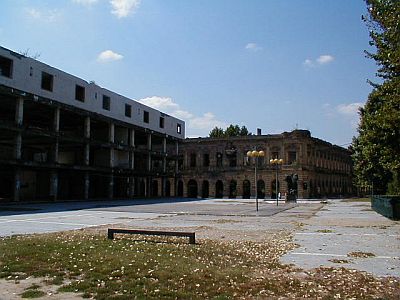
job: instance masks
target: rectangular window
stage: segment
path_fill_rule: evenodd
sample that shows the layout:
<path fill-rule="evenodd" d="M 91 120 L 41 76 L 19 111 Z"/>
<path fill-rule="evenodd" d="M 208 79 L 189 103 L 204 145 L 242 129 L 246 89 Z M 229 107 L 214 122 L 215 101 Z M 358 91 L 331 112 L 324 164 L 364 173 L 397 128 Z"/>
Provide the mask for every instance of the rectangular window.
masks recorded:
<path fill-rule="evenodd" d="M 125 104 L 125 116 L 127 117 L 131 117 L 132 109 L 131 105 L 127 104 Z"/>
<path fill-rule="evenodd" d="M 143 122 L 145 123 L 149 123 L 149 112 L 148 111 L 144 111 L 143 118 Z"/>
<path fill-rule="evenodd" d="M 181 134 L 182 128 L 181 129 L 181 124 L 177 124 L 177 133 L 180 134 Z"/>
<path fill-rule="evenodd" d="M 84 102 L 85 100 L 85 88 L 83 86 L 77 85 L 76 84 L 75 94 L 75 98 L 77 101 Z"/>
<path fill-rule="evenodd" d="M 103 100 L 102 107 L 105 111 L 106 110 L 110 111 L 110 104 L 111 100 L 109 96 L 103 95 Z"/>
<path fill-rule="evenodd" d="M 12 60 L 2 56 L 0 56 L 0 75 L 5 77 L 12 78 L 12 72 L 13 62 Z"/>
<path fill-rule="evenodd" d="M 279 158 L 279 152 L 272 152 L 271 155 L 272 159 Z"/>
<path fill-rule="evenodd" d="M 296 163 L 297 157 L 296 151 L 288 151 L 288 164 L 293 164 L 295 161 Z"/>
<path fill-rule="evenodd" d="M 48 73 L 44 72 L 42 72 L 41 87 L 44 90 L 51 91 L 52 93 L 53 89 L 53 80 L 54 76 Z"/>
<path fill-rule="evenodd" d="M 159 122 L 159 126 L 160 128 L 164 128 L 164 118 L 162 117 L 160 117 Z"/>
<path fill-rule="evenodd" d="M 209 167 L 210 163 L 210 158 L 208 153 L 206 154 L 204 154 L 203 157 L 203 166 L 205 167 Z"/>

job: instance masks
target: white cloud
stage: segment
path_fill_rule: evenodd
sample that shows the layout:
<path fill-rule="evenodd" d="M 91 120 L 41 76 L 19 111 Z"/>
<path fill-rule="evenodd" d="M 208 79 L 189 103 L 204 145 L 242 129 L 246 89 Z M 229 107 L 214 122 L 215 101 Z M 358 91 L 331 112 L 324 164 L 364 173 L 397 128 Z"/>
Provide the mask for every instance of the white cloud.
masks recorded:
<path fill-rule="evenodd" d="M 120 60 L 124 57 L 120 54 L 116 53 L 111 50 L 105 50 L 98 55 L 97 60 L 100 62 L 109 62 L 119 60 Z"/>
<path fill-rule="evenodd" d="M 246 50 L 254 52 L 261 51 L 263 48 L 255 43 L 248 43 L 245 47 Z"/>
<path fill-rule="evenodd" d="M 314 60 L 307 58 L 303 63 L 304 66 L 309 67 L 314 67 L 331 63 L 335 58 L 331 55 L 320 55 L 319 57 Z"/>
<path fill-rule="evenodd" d="M 318 57 L 316 61 L 317 61 L 317 63 L 321 65 L 323 64 L 327 64 L 333 61 L 334 59 L 334 57 L 330 55 L 322 55 Z"/>
<path fill-rule="evenodd" d="M 358 116 L 358 112 L 361 106 L 362 108 L 364 104 L 359 102 L 354 102 L 356 103 L 345 104 L 341 104 L 336 107 L 337 112 L 343 115 L 351 117 Z"/>
<path fill-rule="evenodd" d="M 221 127 L 227 127 L 227 123 L 217 120 L 215 115 L 211 112 L 207 112 L 203 114 L 203 116 L 198 117 L 194 117 L 190 119 L 189 120 L 188 128 L 199 129 L 207 130 L 208 132 L 213 128 L 216 126 Z"/>
<path fill-rule="evenodd" d="M 187 136 L 205 136 L 216 126 L 224 128 L 228 126 L 225 122 L 218 120 L 214 114 L 210 112 L 205 112 L 202 116 L 198 116 L 188 111 L 181 109 L 180 105 L 173 101 L 170 97 L 165 97 L 153 96 L 138 100 L 138 102 L 159 110 L 166 113 L 178 118 L 186 121 Z"/>
<path fill-rule="evenodd" d="M 88 6 L 89 6 L 96 3 L 97 2 L 99 1 L 97 0 L 72 0 L 72 2 L 83 5 Z"/>
<path fill-rule="evenodd" d="M 119 18 L 127 17 L 129 14 L 134 13 L 137 8 L 139 7 L 141 0 L 110 0 L 110 3 L 112 7 L 112 9 L 111 13 L 115 15 Z"/>
<path fill-rule="evenodd" d="M 60 18 L 61 14 L 58 10 L 55 9 L 51 10 L 41 10 L 34 8 L 27 8 L 26 11 L 27 15 L 31 18 L 36 19 L 34 20 L 39 20 L 47 22 L 54 22 L 58 20 Z"/>
<path fill-rule="evenodd" d="M 173 102 L 171 98 L 169 97 L 165 97 L 151 96 L 153 97 L 149 97 L 141 99 L 138 101 L 146 105 L 159 110 L 163 111 L 167 111 L 169 112 L 179 110 L 179 106 L 177 103 Z"/>

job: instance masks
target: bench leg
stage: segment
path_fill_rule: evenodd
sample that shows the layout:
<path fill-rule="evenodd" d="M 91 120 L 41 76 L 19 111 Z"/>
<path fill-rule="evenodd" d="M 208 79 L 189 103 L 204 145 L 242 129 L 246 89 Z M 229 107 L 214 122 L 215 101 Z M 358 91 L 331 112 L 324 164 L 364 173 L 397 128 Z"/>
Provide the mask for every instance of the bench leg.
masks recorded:
<path fill-rule="evenodd" d="M 191 235 L 189 237 L 189 243 L 191 244 L 195 244 L 195 234 Z"/>
<path fill-rule="evenodd" d="M 113 239 L 114 237 L 114 232 L 110 230 L 108 230 L 108 239 Z"/>

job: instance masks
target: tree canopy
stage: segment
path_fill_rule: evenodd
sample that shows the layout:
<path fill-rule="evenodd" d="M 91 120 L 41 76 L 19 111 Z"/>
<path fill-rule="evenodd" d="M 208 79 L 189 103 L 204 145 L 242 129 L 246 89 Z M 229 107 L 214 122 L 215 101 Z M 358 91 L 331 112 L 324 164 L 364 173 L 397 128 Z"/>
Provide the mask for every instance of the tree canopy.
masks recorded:
<path fill-rule="evenodd" d="M 217 127 L 216 127 L 210 131 L 209 136 L 210 137 L 227 137 L 240 136 L 244 136 L 251 135 L 251 134 L 246 127 L 246 126 L 239 127 L 239 125 L 234 125 L 232 124 L 225 129 L 225 130 L 221 128 Z"/>
<path fill-rule="evenodd" d="M 356 184 L 360 186 L 367 185 L 373 185 L 376 193 L 400 193 L 400 187 L 400 60 L 400 1 L 392 0 L 366 0 L 368 13 L 363 19 L 370 30 L 370 45 L 376 47 L 376 52 L 373 53 L 366 51 L 366 56 L 374 60 L 378 66 L 377 76 L 383 79 L 381 83 L 369 82 L 373 87 L 365 105 L 360 111 L 360 123 L 358 129 L 359 136 L 354 138 L 352 144 Z"/>

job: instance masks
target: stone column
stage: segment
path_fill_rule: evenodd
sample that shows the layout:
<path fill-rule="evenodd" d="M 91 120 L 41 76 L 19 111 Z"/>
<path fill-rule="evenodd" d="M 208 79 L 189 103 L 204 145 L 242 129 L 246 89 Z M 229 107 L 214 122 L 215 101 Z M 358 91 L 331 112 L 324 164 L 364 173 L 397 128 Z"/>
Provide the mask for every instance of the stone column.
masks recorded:
<path fill-rule="evenodd" d="M 129 163 L 130 169 L 134 169 L 135 158 L 135 154 L 134 150 L 130 150 L 129 155 Z M 135 131 L 134 129 L 130 129 L 130 145 L 131 147 L 135 147 Z"/>
<path fill-rule="evenodd" d="M 14 201 L 18 202 L 20 199 L 20 193 L 21 181 L 21 177 L 20 170 L 18 169 L 15 170 L 14 179 Z"/>
<path fill-rule="evenodd" d="M 109 141 L 112 145 L 113 144 L 115 140 L 115 127 L 114 123 L 110 123 L 109 128 Z M 113 145 L 111 146 L 110 150 L 110 154 L 109 167 L 113 168 L 114 167 L 114 163 L 115 155 Z"/>
<path fill-rule="evenodd" d="M 167 141 L 165 136 L 163 139 L 163 171 L 164 175 L 166 173 L 167 165 Z M 163 181 L 164 183 L 164 180 Z M 163 190 L 164 192 L 164 189 Z"/>
<path fill-rule="evenodd" d="M 22 155 L 22 136 L 21 132 L 17 132 L 15 137 L 14 138 L 14 159 L 16 160 L 20 160 Z"/>
<path fill-rule="evenodd" d="M 109 181 L 108 194 L 108 198 L 111 199 L 113 198 L 114 188 L 114 178 L 113 174 L 110 174 Z"/>
<path fill-rule="evenodd" d="M 60 120 L 60 108 L 58 107 L 56 107 L 53 112 L 53 131 L 57 133 L 59 132 Z"/>
<path fill-rule="evenodd" d="M 153 134 L 149 133 L 147 139 L 147 148 L 148 152 L 147 169 L 150 173 L 151 171 L 151 158 L 152 142 L 152 135 Z"/>
<path fill-rule="evenodd" d="M 49 193 L 51 197 L 54 201 L 56 201 L 58 197 L 58 174 L 56 170 L 52 170 L 50 174 L 50 191 Z"/>
<path fill-rule="evenodd" d="M 89 172 L 85 172 L 84 177 L 84 199 L 87 200 L 89 199 L 90 181 L 90 179 Z"/>
<path fill-rule="evenodd" d="M 22 97 L 18 97 L 20 98 L 17 98 L 16 105 L 15 118 L 15 122 L 17 126 L 21 126 L 23 123 L 23 114 L 24 100 Z"/>
<path fill-rule="evenodd" d="M 84 151 L 84 165 L 88 166 L 90 163 L 90 145 L 88 139 L 90 139 L 90 125 L 91 121 L 89 116 L 86 116 L 84 120 L 84 137 L 86 141 Z"/>

